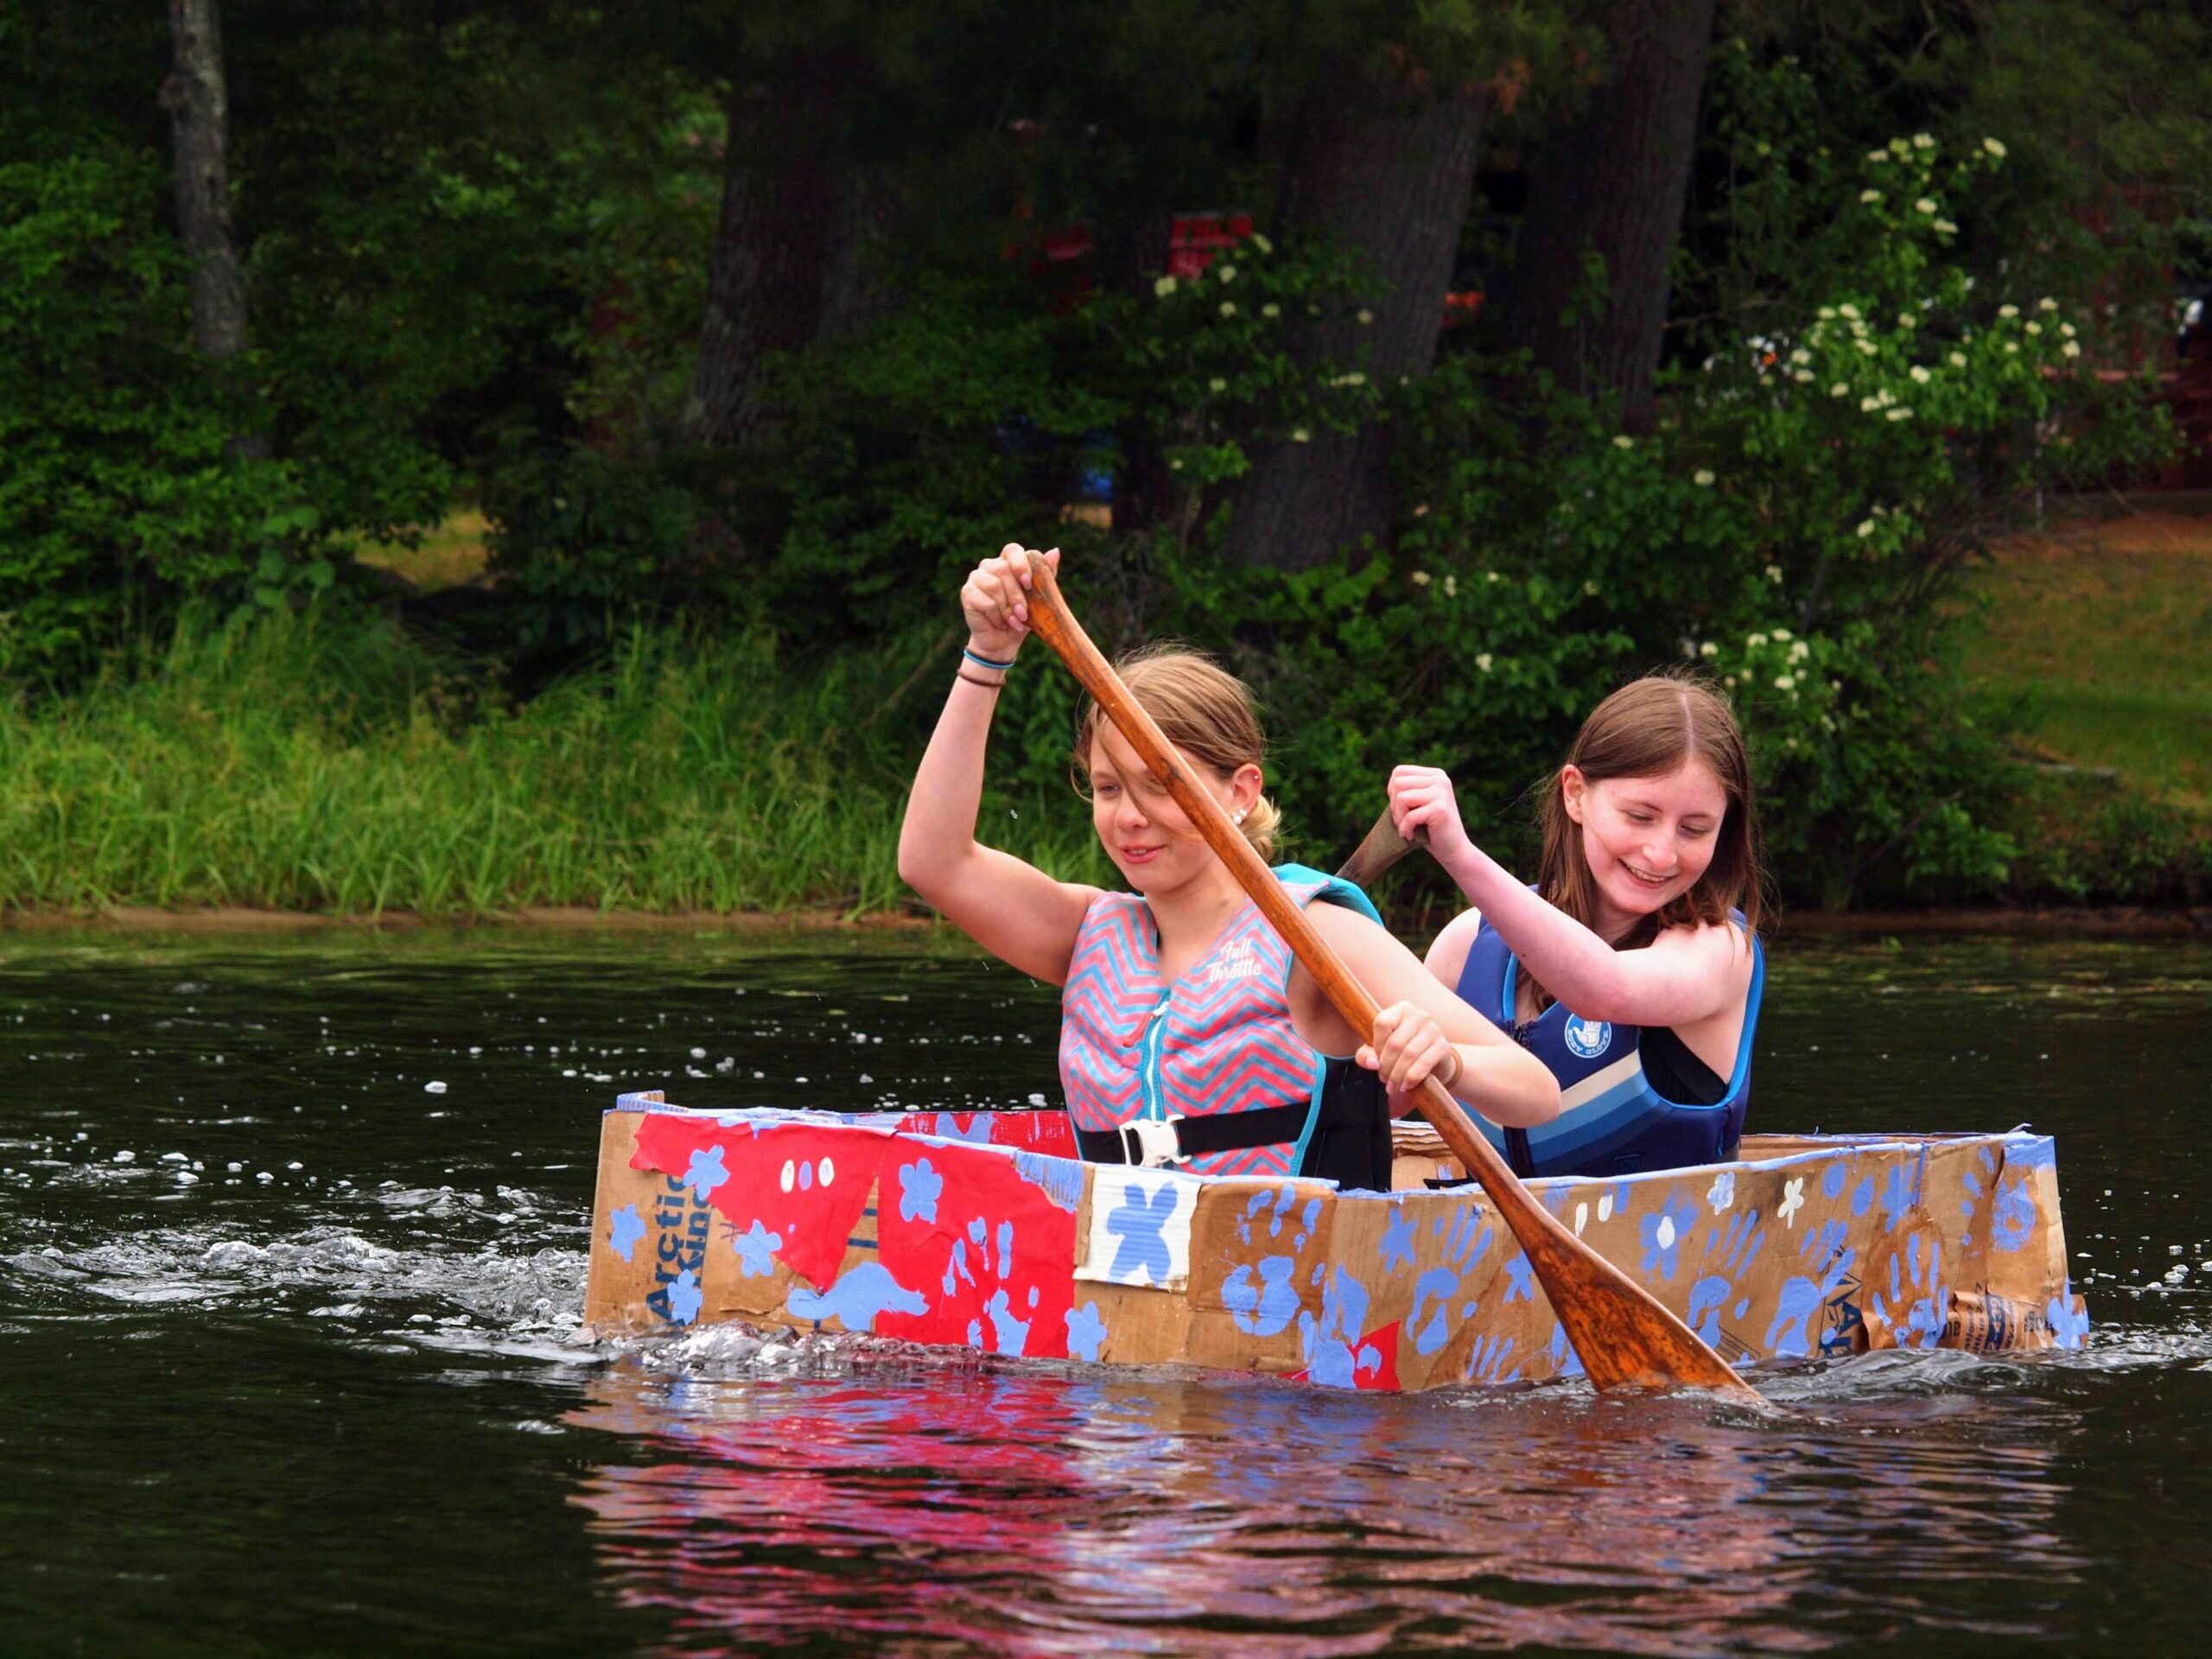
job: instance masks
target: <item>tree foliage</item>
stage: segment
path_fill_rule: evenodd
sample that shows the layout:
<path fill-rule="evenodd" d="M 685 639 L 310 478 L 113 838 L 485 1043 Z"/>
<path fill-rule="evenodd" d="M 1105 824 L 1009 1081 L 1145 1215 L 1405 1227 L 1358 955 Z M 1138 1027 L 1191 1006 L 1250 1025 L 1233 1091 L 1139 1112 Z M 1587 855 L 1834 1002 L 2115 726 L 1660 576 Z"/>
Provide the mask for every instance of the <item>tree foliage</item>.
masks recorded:
<path fill-rule="evenodd" d="M 199 603 L 250 612 L 373 593 L 350 550 L 418 533 L 466 501 L 491 520 L 493 581 L 475 600 L 474 642 L 505 664 L 575 663 L 643 620 L 772 631 L 799 651 L 920 656 L 944 628 L 950 575 L 1002 540 L 1080 545 L 1076 588 L 1115 638 L 1177 630 L 1230 654 L 1275 707 L 1293 804 L 1317 838 L 1357 829 L 1388 761 L 1417 753 L 1457 766 L 1491 811 L 1503 815 L 1590 703 L 1624 675 L 1689 652 L 1732 686 L 1758 730 L 1796 890 L 1824 899 L 1998 877 L 2008 861 L 1999 752 L 1962 723 L 1908 744 L 1908 710 L 1955 701 L 1947 645 L 1952 577 L 2034 493 L 2138 467 L 2163 435 L 2145 380 L 2163 359 L 2173 282 L 2206 276 L 2203 30 L 2180 0 L 1737 0 L 1718 7 L 1670 259 L 1603 259 L 1453 328 L 1357 216 L 1305 213 L 1317 133 L 1343 135 L 1326 164 L 1362 180 L 1360 88 L 1481 100 L 1479 185 L 1440 209 L 1459 228 L 1452 287 L 1497 294 L 1520 228 L 1631 176 L 1605 144 L 1559 177 L 1535 163 L 1638 61 L 1626 5 L 1565 0 L 1501 9 L 1436 0 L 1088 0 L 1057 6 L 705 1 L 632 10 L 557 0 L 228 0 L 232 203 L 251 344 L 219 377 L 195 353 L 159 105 L 168 45 L 159 10 L 0 0 L 0 658 L 13 676 L 68 681 Z M 741 443 L 700 441 L 701 348 L 734 235 L 729 181 L 756 158 L 746 112 L 801 59 L 823 110 L 809 164 L 866 188 L 844 270 L 872 298 L 743 346 L 738 367 L 763 416 Z M 1563 388 L 1511 321 L 1528 304 L 1599 318 L 1669 295 L 1628 369 Z M 1359 458 L 1326 493 L 1370 504 L 1291 559 L 1262 512 L 1331 446 Z M 1171 276 L 1170 226 L 1201 209 L 1248 213 L 1261 234 Z M 1047 752 L 1065 691 L 1041 675 L 1010 697 L 1006 718 Z M 1110 530 L 1066 516 L 1109 495 Z"/>

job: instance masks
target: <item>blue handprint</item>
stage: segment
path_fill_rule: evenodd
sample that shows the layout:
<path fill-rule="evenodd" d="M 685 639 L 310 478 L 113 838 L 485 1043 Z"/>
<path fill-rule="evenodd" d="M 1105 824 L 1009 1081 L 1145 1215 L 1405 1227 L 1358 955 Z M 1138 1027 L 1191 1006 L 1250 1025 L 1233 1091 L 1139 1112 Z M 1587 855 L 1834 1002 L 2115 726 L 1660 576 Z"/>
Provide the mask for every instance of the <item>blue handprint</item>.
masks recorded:
<path fill-rule="evenodd" d="M 1421 1274 L 1416 1281 L 1405 1328 L 1411 1332 L 1416 1351 L 1425 1356 L 1435 1353 L 1449 1339 L 1454 1321 L 1452 1303 L 1463 1279 L 1483 1257 L 1494 1238 L 1494 1229 L 1473 1205 L 1462 1205 L 1447 1216 L 1439 1216 L 1433 1230 L 1444 1237 L 1442 1264 Z M 1463 1319 L 1476 1309 L 1471 1300 L 1458 1314 Z"/>
<path fill-rule="evenodd" d="M 1906 1232 L 1902 1247 L 1891 1249 L 1886 1273 L 1881 1271 L 1878 1256 L 1866 1293 L 1871 1329 L 1878 1332 L 1886 1325 L 1900 1348 L 1932 1349 L 1939 1344 L 1948 1317 L 1948 1298 L 1943 1279 L 1941 1242 L 1934 1228 L 1924 1221 Z"/>
<path fill-rule="evenodd" d="M 1516 1344 L 1515 1338 L 1492 1335 L 1480 1338 L 1473 1344 L 1463 1380 L 1486 1384 L 1501 1384 L 1517 1381 L 1523 1369 L 1516 1363 L 1510 1373 L 1503 1370 Z"/>

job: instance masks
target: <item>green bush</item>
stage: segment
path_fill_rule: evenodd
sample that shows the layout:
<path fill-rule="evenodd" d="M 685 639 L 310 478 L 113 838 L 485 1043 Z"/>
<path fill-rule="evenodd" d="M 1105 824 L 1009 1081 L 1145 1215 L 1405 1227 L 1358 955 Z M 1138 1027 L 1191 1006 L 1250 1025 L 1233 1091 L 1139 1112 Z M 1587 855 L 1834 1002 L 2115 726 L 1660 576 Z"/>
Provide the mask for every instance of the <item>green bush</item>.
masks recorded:
<path fill-rule="evenodd" d="M 290 585 L 315 561 L 302 554 L 314 520 L 300 515 L 301 487 L 289 467 L 237 454 L 232 442 L 262 413 L 240 389 L 252 365 L 241 363 L 238 383 L 219 381 L 193 352 L 180 253 L 153 212 L 165 180 L 149 156 L 89 143 L 67 155 L 0 165 L 0 672 L 70 676 L 137 625 L 162 625 L 185 594 L 209 594 L 233 603 Z M 321 562 L 312 580 L 327 586 L 332 567 Z"/>
<path fill-rule="evenodd" d="M 1386 768 L 1409 759 L 1447 766 L 1498 850 L 1525 862 L 1530 850 L 1527 791 L 1557 764 L 1582 715 L 1624 679 L 1671 662 L 1700 664 L 1735 700 L 1754 744 L 1772 851 L 1785 896 L 1831 907 L 1872 897 L 1963 899 L 2005 890 L 2020 844 L 2001 821 L 2022 777 L 1997 740 L 1961 715 L 1947 596 L 1959 567 L 2031 491 L 2154 454 L 2162 435 L 2135 385 L 2108 389 L 2079 370 L 2090 311 L 1974 280 L 1948 213 L 2003 160 L 1994 143 L 1953 159 L 1925 135 L 1895 141 L 1840 175 L 1832 229 L 1789 302 L 1764 307 L 1764 329 L 1671 375 L 1656 430 L 1624 433 L 1604 409 L 1529 386 L 1521 364 L 1464 351 L 1390 398 L 1406 514 L 1392 549 L 1357 551 L 1296 576 L 1224 566 L 1204 534 L 1125 538 L 1095 560 L 1087 588 L 1111 620 L 1116 593 L 1158 588 L 1141 632 L 1173 632 L 1224 652 L 1265 697 L 1283 745 L 1281 785 L 1297 823 L 1322 849 L 1351 844 L 1378 806 Z M 1017 689 L 1007 712 L 1024 731 L 1058 717 L 1058 694 Z M 1217 480 L 1240 470 L 1233 431 L 1208 450 Z M 1033 784 L 1061 764 L 1050 748 L 1021 764 Z"/>

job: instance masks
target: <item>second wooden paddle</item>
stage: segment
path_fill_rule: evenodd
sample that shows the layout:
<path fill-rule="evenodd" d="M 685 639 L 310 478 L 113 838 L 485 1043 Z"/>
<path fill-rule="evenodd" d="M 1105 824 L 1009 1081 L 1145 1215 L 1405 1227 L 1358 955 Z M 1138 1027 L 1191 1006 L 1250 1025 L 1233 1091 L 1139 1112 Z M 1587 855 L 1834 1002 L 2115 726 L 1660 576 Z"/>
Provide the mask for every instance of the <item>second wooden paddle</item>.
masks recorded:
<path fill-rule="evenodd" d="M 1593 1384 L 1600 1389 L 1699 1387 L 1756 1401 L 1758 1396 L 1681 1320 L 1544 1209 L 1444 1089 L 1430 1077 L 1417 1096 L 1419 1108 L 1462 1165 L 1477 1179 L 1518 1241 Z M 1372 1032 L 1379 1007 L 1367 989 L 1351 974 L 1125 686 L 1065 606 L 1049 564 L 1031 557 L 1030 626 L 1065 662 L 1236 878 L 1355 1032 Z"/>
<path fill-rule="evenodd" d="M 1409 840 L 1398 831 L 1392 812 L 1387 807 L 1337 873 L 1338 877 L 1366 891 L 1385 873 L 1411 852 L 1427 843 L 1426 826 L 1417 826 L 1414 839 Z"/>

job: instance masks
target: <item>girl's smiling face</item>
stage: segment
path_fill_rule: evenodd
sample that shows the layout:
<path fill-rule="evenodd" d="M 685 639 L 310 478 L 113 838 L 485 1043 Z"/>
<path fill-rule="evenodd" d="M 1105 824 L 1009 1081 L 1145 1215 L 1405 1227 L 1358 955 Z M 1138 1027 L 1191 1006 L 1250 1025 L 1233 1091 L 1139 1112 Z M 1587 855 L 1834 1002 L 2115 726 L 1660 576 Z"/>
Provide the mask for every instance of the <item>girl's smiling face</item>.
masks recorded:
<path fill-rule="evenodd" d="M 1611 940 L 1618 938 L 1639 918 L 1652 914 L 1694 887 L 1710 865 L 1728 802 L 1725 788 L 1710 767 L 1691 759 L 1665 775 L 1588 780 L 1573 764 L 1563 768 L 1560 779 L 1565 810 L 1580 828 L 1583 850 L 1605 912 L 1597 922 L 1597 931 Z"/>
<path fill-rule="evenodd" d="M 1103 728 L 1093 739 L 1088 757 L 1094 826 L 1107 853 L 1136 892 L 1148 894 L 1179 887 L 1218 861 L 1159 779 L 1154 779 L 1117 732 Z M 1244 766 L 1226 780 L 1217 777 L 1211 768 L 1193 765 L 1190 770 L 1234 817 L 1258 798 L 1262 779 L 1257 766 Z"/>

